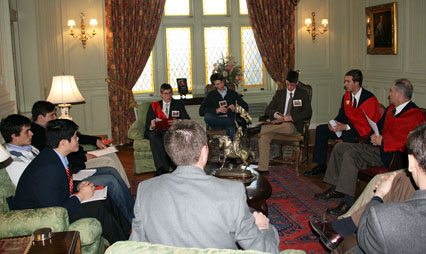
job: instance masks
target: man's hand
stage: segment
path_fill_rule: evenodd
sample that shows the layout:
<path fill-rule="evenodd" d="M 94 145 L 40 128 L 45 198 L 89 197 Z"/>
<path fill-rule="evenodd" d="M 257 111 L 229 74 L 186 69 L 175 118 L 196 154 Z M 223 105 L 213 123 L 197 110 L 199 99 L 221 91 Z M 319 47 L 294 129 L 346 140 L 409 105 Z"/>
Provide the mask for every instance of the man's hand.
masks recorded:
<path fill-rule="evenodd" d="M 286 115 L 284 116 L 283 117 L 285 122 L 292 122 L 293 120 L 291 116 L 292 115 Z"/>
<path fill-rule="evenodd" d="M 255 220 L 255 224 L 256 224 L 259 230 L 269 229 L 269 220 L 263 213 L 254 211 L 253 215 Z"/>
<path fill-rule="evenodd" d="M 86 159 L 88 160 L 92 159 L 97 158 L 97 156 L 92 154 L 87 153 L 86 155 Z"/>
<path fill-rule="evenodd" d="M 156 127 L 156 123 L 162 120 L 158 118 L 154 118 L 156 119 L 152 119 L 150 123 L 150 128 L 149 126 L 150 130 L 154 130 Z"/>
<path fill-rule="evenodd" d="M 236 108 L 234 104 L 232 104 L 227 107 L 233 111 L 231 112 L 235 112 Z"/>
<path fill-rule="evenodd" d="M 216 108 L 216 113 L 222 113 L 226 114 L 228 110 L 226 106 L 221 106 L 218 108 Z"/>
<path fill-rule="evenodd" d="M 374 146 L 381 146 L 383 137 L 380 135 L 373 134 L 372 136 L 371 134 L 371 142 L 373 145 Z"/>
<path fill-rule="evenodd" d="M 80 189 L 81 188 L 85 186 L 87 186 L 91 184 L 91 182 L 87 181 L 83 181 L 79 183 L 77 187 L 78 192 Z"/>
<path fill-rule="evenodd" d="M 103 143 L 101 139 L 97 139 L 96 144 L 96 146 L 100 149 L 105 149 L 106 147 Z"/>
<path fill-rule="evenodd" d="M 94 193 L 95 189 L 95 187 L 93 183 L 88 182 L 88 184 L 85 184 L 82 186 L 79 185 L 80 188 L 78 193 L 75 195 L 79 198 L 80 202 L 88 199 L 92 197 Z"/>
<path fill-rule="evenodd" d="M 392 186 L 392 183 L 394 179 L 397 174 L 398 173 L 394 172 L 393 173 L 383 176 L 382 177 L 376 184 L 375 187 L 375 196 L 379 196 L 382 200 L 386 194 L 389 193 L 390 190 Z"/>

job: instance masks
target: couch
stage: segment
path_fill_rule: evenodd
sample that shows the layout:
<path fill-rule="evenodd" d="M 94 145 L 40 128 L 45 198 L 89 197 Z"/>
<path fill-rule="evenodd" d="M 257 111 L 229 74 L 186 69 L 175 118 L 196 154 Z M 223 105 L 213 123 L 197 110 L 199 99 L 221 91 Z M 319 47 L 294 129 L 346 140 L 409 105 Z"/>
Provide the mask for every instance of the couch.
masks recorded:
<path fill-rule="evenodd" d="M 11 181 L 5 169 L 0 167 L 0 238 L 4 238 L 28 235 L 32 234 L 36 229 L 46 227 L 52 228 L 53 232 L 70 231 L 79 231 L 80 234 L 81 248 L 82 253 L 92 254 L 103 253 L 103 238 L 101 237 L 102 229 L 99 221 L 93 218 L 87 218 L 81 219 L 69 224 L 67 210 L 61 207 L 54 207 L 34 209 L 18 210 L 10 211 L 6 199 L 15 194 L 15 187 Z"/>
<path fill-rule="evenodd" d="M 151 253 L 170 254 L 217 254 L 221 253 L 232 254 L 261 254 L 266 252 L 247 250 L 242 250 L 220 249 L 208 248 L 210 249 L 189 248 L 168 246 L 160 244 L 153 244 L 145 242 L 125 241 L 119 241 L 110 246 L 106 251 L 105 254 L 122 254 L 120 253 L 133 254 Z M 280 252 L 282 254 L 304 254 L 304 251 L 296 250 L 285 250 Z"/>
<path fill-rule="evenodd" d="M 133 140 L 134 156 L 134 173 L 138 174 L 150 172 L 155 172 L 156 170 L 153 159 L 149 140 L 144 138 L 144 134 L 146 115 L 150 106 L 150 102 L 143 102 L 138 105 L 136 121 L 132 124 L 128 131 L 128 138 Z"/>

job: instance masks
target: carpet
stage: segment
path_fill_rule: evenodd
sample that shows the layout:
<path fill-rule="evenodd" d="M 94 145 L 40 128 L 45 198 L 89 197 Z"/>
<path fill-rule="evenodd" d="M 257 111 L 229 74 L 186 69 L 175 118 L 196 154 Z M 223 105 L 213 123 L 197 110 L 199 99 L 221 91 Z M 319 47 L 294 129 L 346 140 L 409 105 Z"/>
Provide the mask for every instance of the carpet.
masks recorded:
<path fill-rule="evenodd" d="M 327 201 L 318 200 L 313 197 L 314 194 L 322 191 L 319 187 L 312 183 L 302 175 L 298 176 L 293 168 L 285 165 L 269 167 L 269 172 L 263 175 L 270 183 L 272 187 L 272 195 L 267 201 L 269 212 L 270 223 L 276 227 L 279 233 L 280 239 L 280 250 L 289 249 L 297 249 L 306 251 L 306 253 L 328 253 L 327 249 L 322 246 L 317 235 L 313 233 L 309 224 L 309 220 L 312 216 L 317 217 L 323 217 L 328 207 L 337 205 L 339 200 Z M 328 215 L 327 219 L 335 218 Z"/>

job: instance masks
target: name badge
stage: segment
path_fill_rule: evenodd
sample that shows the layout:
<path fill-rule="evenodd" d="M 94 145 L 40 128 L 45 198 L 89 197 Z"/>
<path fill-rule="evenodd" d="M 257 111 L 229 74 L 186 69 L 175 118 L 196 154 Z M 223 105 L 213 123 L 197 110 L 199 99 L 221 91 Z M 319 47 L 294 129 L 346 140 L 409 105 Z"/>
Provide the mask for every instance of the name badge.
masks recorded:
<path fill-rule="evenodd" d="M 219 106 L 221 107 L 222 106 L 226 107 L 227 105 L 227 101 L 225 100 L 221 100 L 223 101 L 219 101 Z"/>
<path fill-rule="evenodd" d="M 293 107 L 301 107 L 302 105 L 302 100 L 298 99 L 300 100 L 293 100 Z"/>
<path fill-rule="evenodd" d="M 174 110 L 171 112 L 171 116 L 177 118 L 181 117 L 180 116 L 180 111 Z"/>

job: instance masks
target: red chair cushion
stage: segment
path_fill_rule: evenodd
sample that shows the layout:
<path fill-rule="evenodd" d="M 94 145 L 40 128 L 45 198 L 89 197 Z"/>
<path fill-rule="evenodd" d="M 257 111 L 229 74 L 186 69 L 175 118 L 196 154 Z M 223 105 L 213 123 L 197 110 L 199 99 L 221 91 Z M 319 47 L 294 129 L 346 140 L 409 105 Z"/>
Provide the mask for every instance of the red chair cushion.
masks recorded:
<path fill-rule="evenodd" d="M 364 170 L 360 170 L 358 174 L 358 179 L 364 181 L 369 182 L 375 175 L 386 173 L 391 171 L 388 168 L 384 167 L 372 167 Z"/>

